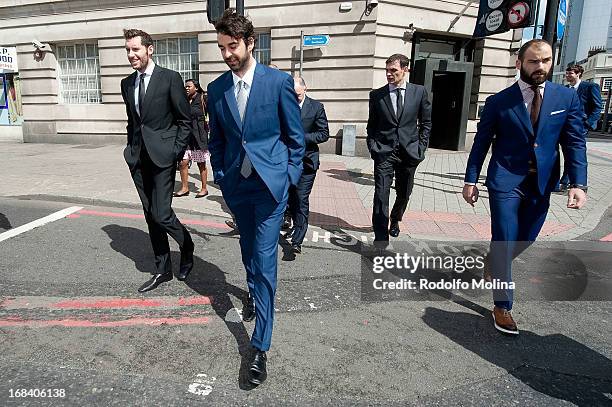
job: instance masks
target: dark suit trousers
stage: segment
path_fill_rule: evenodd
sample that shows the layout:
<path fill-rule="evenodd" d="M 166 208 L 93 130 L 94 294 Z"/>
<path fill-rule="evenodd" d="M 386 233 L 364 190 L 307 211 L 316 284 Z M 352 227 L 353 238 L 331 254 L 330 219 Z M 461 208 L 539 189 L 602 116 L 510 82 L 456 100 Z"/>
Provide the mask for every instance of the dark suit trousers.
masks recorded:
<path fill-rule="evenodd" d="M 400 146 L 393 151 L 384 162 L 375 162 L 374 170 L 375 188 L 372 221 L 376 241 L 389 241 L 389 198 L 391 185 L 395 173 L 396 199 L 391 214 L 391 221 L 401 221 L 406 208 L 413 188 L 414 178 L 417 166 L 414 162 Z"/>
<path fill-rule="evenodd" d="M 536 239 L 545 221 L 549 207 L 550 193 L 541 196 L 537 184 L 537 175 L 531 174 L 521 184 L 510 192 L 501 192 L 489 189 L 489 200 L 491 219 L 491 228 L 492 236 L 489 256 L 489 262 L 493 279 L 497 279 L 503 282 L 512 282 L 511 262 Z M 513 297 L 513 290 L 493 290 L 493 297 L 495 305 L 509 310 L 512 309 Z"/>
<path fill-rule="evenodd" d="M 237 186 L 230 196 L 224 196 L 228 206 L 235 216 L 240 232 L 240 243 L 242 259 L 247 275 L 247 283 L 250 293 L 254 300 L 256 316 L 255 328 L 251 338 L 251 344 L 258 350 L 266 351 L 270 349 L 274 317 L 274 301 L 277 282 L 277 264 L 278 242 L 283 216 L 287 206 L 288 194 L 288 188 L 285 192 L 281 202 L 277 202 L 262 179 L 255 173 L 247 179 L 240 177 Z"/>
<path fill-rule="evenodd" d="M 156 274 L 172 272 L 168 234 L 177 242 L 181 249 L 193 250 L 193 242 L 189 233 L 179 221 L 171 207 L 176 169 L 176 164 L 166 168 L 157 167 L 151 160 L 147 151 L 143 145 L 139 162 L 133 170 L 132 177 L 142 203 L 152 245 L 155 257 Z"/>
<path fill-rule="evenodd" d="M 301 245 L 305 237 L 308 228 L 309 206 L 309 196 L 313 187 L 316 175 L 316 171 L 310 171 L 306 170 L 302 174 L 296 186 L 290 187 L 289 194 L 289 207 L 294 225 L 294 230 L 291 241 L 293 245 Z"/>

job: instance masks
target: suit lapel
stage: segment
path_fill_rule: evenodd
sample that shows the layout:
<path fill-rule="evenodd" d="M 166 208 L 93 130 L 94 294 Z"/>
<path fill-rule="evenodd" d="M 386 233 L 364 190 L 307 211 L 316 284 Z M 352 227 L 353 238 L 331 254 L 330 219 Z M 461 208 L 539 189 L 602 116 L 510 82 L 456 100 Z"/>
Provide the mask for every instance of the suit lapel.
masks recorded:
<path fill-rule="evenodd" d="M 534 134 L 533 126 L 532 126 L 529 114 L 525 106 L 523 96 L 520 88 L 517 81 L 512 87 L 512 105 L 513 103 L 512 109 L 521 123 L 522 123 L 527 131 L 532 135 Z"/>
<path fill-rule="evenodd" d="M 154 95 L 158 88 L 161 81 L 161 75 L 162 77 L 161 69 L 157 64 L 155 66 L 147 87 L 143 104 L 144 112 L 143 117 L 140 119 L 142 120 L 146 117 L 150 110 L 151 101 Z"/>
<path fill-rule="evenodd" d="M 307 117 L 309 113 L 312 106 L 311 102 L 310 104 L 310 100 L 306 95 L 301 110 L 301 117 L 302 121 L 305 117 Z"/>
<path fill-rule="evenodd" d="M 544 96 L 541 107 L 538 120 L 538 128 L 537 135 L 543 134 L 542 131 L 550 115 L 554 108 L 555 103 L 557 96 L 557 90 L 548 80 L 544 89 Z"/>
<path fill-rule="evenodd" d="M 583 81 L 581 81 L 581 82 L 576 90 L 577 90 L 578 95 L 582 97 L 582 94 L 585 92 L 587 84 Z"/>
<path fill-rule="evenodd" d="M 234 92 L 233 76 L 231 72 L 228 72 L 227 79 L 225 85 L 226 89 L 224 93 L 226 102 L 228 106 L 236 125 L 239 130 L 242 130 L 242 124 L 239 113 L 237 103 Z"/>
<path fill-rule="evenodd" d="M 127 100 L 128 105 L 132 111 L 133 117 L 139 117 L 138 113 L 135 107 L 135 86 L 134 84 L 137 74 L 135 70 L 134 73 L 128 77 L 126 92 Z"/>
<path fill-rule="evenodd" d="M 410 86 L 410 83 L 406 82 L 405 87 L 403 104 L 403 108 L 400 116 L 398 119 L 399 123 L 401 123 L 402 117 L 408 117 L 404 115 L 404 111 L 405 113 L 407 109 L 407 104 L 409 100 L 413 103 L 416 102 L 416 87 L 412 86 Z M 408 96 L 410 92 L 410 99 Z"/>
<path fill-rule="evenodd" d="M 260 88 L 265 85 L 263 83 L 265 78 L 263 73 L 265 72 L 264 68 L 261 64 L 257 63 L 256 65 L 252 83 L 251 86 L 243 120 L 244 121 L 243 130 L 245 133 L 248 122 L 249 124 L 248 118 L 253 114 L 252 112 L 255 107 L 257 103 L 255 100 L 261 92 Z"/>
<path fill-rule="evenodd" d="M 387 107 L 390 116 L 395 124 L 399 123 L 398 122 L 392 103 L 390 96 L 389 85 L 385 86 L 382 91 L 384 92 L 383 99 Z"/>

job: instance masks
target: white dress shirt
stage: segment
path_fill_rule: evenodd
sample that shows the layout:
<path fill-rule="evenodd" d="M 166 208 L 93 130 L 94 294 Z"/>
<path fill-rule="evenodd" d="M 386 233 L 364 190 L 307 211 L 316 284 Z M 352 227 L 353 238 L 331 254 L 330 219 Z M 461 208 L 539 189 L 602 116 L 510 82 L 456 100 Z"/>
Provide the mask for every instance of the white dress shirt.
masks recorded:
<path fill-rule="evenodd" d="M 243 89 L 246 93 L 247 101 L 250 94 L 250 90 L 252 86 L 253 82 L 255 69 L 256 65 L 256 61 L 251 56 L 251 66 L 248 71 L 244 74 L 241 79 L 236 73 L 232 72 L 233 81 L 234 85 L 234 95 L 237 99 L 238 91 L 239 89 L 238 84 L 240 81 L 244 81 Z"/>
<path fill-rule="evenodd" d="M 579 84 L 580 86 L 581 81 L 579 78 L 576 83 L 573 85 L 570 86 L 572 87 L 577 90 L 578 90 Z"/>
<path fill-rule="evenodd" d="M 389 88 L 390 96 L 393 108 L 395 113 L 397 113 L 397 96 L 396 89 L 400 88 L 400 94 L 402 98 L 405 98 L 406 82 L 404 82 L 397 86 L 394 84 L 389 84 Z"/>
<path fill-rule="evenodd" d="M 151 59 L 144 73 L 146 76 L 144 77 L 145 93 L 148 87 L 153 71 L 155 67 L 155 64 L 152 59 Z M 139 92 L 140 76 L 142 75 L 139 71 L 135 78 L 134 95 L 136 111 L 139 112 Z"/>
<path fill-rule="evenodd" d="M 521 79 L 519 79 L 518 82 L 523 98 L 524 103 L 528 113 L 531 114 L 531 108 L 534 96 L 534 93 L 529 84 L 525 82 Z M 543 83 L 537 86 L 543 101 L 546 82 Z"/>

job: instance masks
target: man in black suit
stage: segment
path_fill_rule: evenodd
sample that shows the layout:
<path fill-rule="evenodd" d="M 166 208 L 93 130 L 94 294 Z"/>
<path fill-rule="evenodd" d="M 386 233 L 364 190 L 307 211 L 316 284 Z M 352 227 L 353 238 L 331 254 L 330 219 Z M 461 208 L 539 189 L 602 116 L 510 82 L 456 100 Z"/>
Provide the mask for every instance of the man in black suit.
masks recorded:
<path fill-rule="evenodd" d="M 286 237 L 291 237 L 291 245 L 294 253 L 301 253 L 301 247 L 308 227 L 309 205 L 309 198 L 319 166 L 319 144 L 329 140 L 329 131 L 327 117 L 322 103 L 307 96 L 306 95 L 307 88 L 304 79 L 300 77 L 294 77 L 294 88 L 297 94 L 301 112 L 302 126 L 304 130 L 306 146 L 303 162 L 303 172 L 296 186 L 292 186 L 289 191 L 289 209 L 293 223 L 293 227 Z"/>
<path fill-rule="evenodd" d="M 431 108 L 426 89 L 422 86 L 406 82 L 409 60 L 404 54 L 394 54 L 386 60 L 386 76 L 388 84 L 371 92 L 369 99 L 369 114 L 367 126 L 367 145 L 374 163 L 375 190 L 372 219 L 376 244 L 387 245 L 390 235 L 397 238 L 400 232 L 399 223 L 402 219 L 412 190 L 414 177 L 418 164 L 422 161 L 428 145 L 431 126 Z M 395 172 L 396 200 L 391 213 L 391 221 L 389 227 L 389 194 Z"/>
<path fill-rule="evenodd" d="M 124 151 L 124 155 L 143 206 L 144 212 L 155 257 L 155 271 L 151 279 L 139 287 L 139 292 L 146 292 L 173 278 L 168 238 L 168 234 L 179 244 L 181 252 L 181 262 L 177 278 L 181 281 L 185 279 L 193 267 L 193 257 L 194 245 L 189 233 L 177 218 L 171 207 L 177 162 L 182 158 L 189 139 L 191 118 L 189 105 L 183 86 L 183 80 L 178 73 L 158 66 L 152 61 L 153 41 L 150 35 L 140 30 L 131 29 L 124 30 L 125 44 L 128 59 L 135 72 L 121 81 L 121 90 L 127 113 L 127 145 Z"/>

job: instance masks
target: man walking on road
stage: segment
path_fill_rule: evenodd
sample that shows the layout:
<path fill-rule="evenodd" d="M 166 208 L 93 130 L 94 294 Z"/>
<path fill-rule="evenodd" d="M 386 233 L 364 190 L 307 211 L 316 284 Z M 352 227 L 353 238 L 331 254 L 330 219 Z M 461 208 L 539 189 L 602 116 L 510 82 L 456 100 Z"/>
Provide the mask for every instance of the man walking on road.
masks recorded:
<path fill-rule="evenodd" d="M 297 99 L 292 78 L 286 73 L 257 63 L 252 55 L 255 44 L 254 28 L 250 20 L 228 8 L 215 26 L 221 56 L 230 69 L 208 85 L 210 128 L 209 148 L 215 183 L 219 185 L 226 203 L 235 216 L 240 232 L 240 245 L 250 296 L 243 312 L 243 320 L 249 321 L 256 317 L 255 328 L 250 342 L 256 351 L 249 369 L 249 383 L 259 386 L 266 378 L 266 351 L 270 349 L 274 315 L 274 304 L 277 276 L 277 254 L 280 229 L 287 203 L 289 185 L 296 185 L 301 175 L 304 152 L 304 138 Z"/>
<path fill-rule="evenodd" d="M 124 157 L 128 165 L 142 204 L 155 257 L 155 271 L 152 278 L 139 288 L 139 292 L 146 292 L 173 278 L 168 237 L 168 233 L 179 244 L 181 253 L 180 267 L 177 277 L 180 281 L 186 279 L 193 266 L 193 257 L 194 245 L 189 233 L 176 216 L 171 207 L 177 161 L 181 159 L 186 149 L 190 134 L 191 117 L 189 104 L 185 93 L 181 76 L 176 72 L 158 66 L 152 61 L 153 50 L 153 41 L 149 34 L 140 30 L 130 29 L 124 30 L 125 44 L 128 59 L 135 72 L 121 81 L 121 90 L 127 113 L 127 145 L 124 151 Z"/>
<path fill-rule="evenodd" d="M 579 209 L 586 203 L 587 164 L 582 111 L 578 95 L 574 90 L 546 81 L 552 67 L 552 48 L 545 40 L 531 40 L 524 44 L 519 51 L 516 67 L 520 72 L 520 78 L 517 83 L 488 98 L 481 116 L 474 142 L 467 164 L 463 197 L 472 207 L 480 195 L 476 185 L 488 151 L 492 147 L 486 182 L 489 194 L 492 239 L 485 279 L 504 283 L 508 289 L 493 290 L 494 305 L 493 312 L 494 327 L 502 333 L 516 335 L 519 331 L 511 313 L 513 302 L 511 263 L 516 256 L 537 238 L 547 215 L 551 192 L 559 178 L 559 145 L 563 150 L 571 186 L 568 193 L 567 208 Z"/>
<path fill-rule="evenodd" d="M 394 54 L 386 60 L 386 76 L 388 84 L 371 92 L 369 99 L 369 114 L 367 126 L 367 146 L 374 163 L 375 190 L 372 220 L 376 244 L 383 246 L 389 242 L 389 235 L 395 237 L 399 236 L 400 230 L 399 223 L 404 215 L 413 186 L 414 177 L 418 164 L 423 161 L 428 144 L 431 127 L 431 107 L 425 87 L 406 82 L 409 60 L 404 54 Z M 395 172 L 396 199 L 391 214 L 391 220 L 389 225 L 389 195 Z"/>
<path fill-rule="evenodd" d="M 293 222 L 293 227 L 286 237 L 291 237 L 291 245 L 294 253 L 301 253 L 301 247 L 308 228 L 309 204 L 309 198 L 319 166 L 319 149 L 318 144 L 325 142 L 329 139 L 329 132 L 328 123 L 324 107 L 322 103 L 306 95 L 307 88 L 304 79 L 297 76 L 294 80 L 294 85 L 301 111 L 302 126 L 304 130 L 306 147 L 303 163 L 303 172 L 296 186 L 289 187 L 289 208 Z"/>

